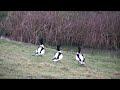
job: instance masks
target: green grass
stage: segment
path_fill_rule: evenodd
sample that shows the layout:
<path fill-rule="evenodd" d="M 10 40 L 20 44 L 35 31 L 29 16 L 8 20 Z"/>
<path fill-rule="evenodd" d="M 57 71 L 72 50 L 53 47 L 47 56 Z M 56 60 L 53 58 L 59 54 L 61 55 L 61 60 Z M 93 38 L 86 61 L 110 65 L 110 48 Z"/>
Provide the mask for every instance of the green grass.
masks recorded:
<path fill-rule="evenodd" d="M 67 47 L 61 47 L 61 48 L 63 51 L 64 56 L 61 62 L 61 63 L 52 61 L 53 55 L 56 51 L 55 48 L 57 47 L 49 46 L 47 44 L 45 55 L 41 56 L 43 57 L 38 56 L 34 56 L 37 45 L 35 45 L 27 43 L 18 42 L 10 40 L 4 39 L 0 39 L 0 79 L 120 79 L 120 58 L 115 57 L 117 56 L 112 57 L 111 54 L 107 53 L 99 53 L 95 51 L 97 53 L 85 53 L 87 50 L 86 51 L 82 50 L 85 54 L 86 58 L 86 64 L 83 66 L 77 64 L 79 63 L 75 60 L 76 48 L 76 47 Z"/>

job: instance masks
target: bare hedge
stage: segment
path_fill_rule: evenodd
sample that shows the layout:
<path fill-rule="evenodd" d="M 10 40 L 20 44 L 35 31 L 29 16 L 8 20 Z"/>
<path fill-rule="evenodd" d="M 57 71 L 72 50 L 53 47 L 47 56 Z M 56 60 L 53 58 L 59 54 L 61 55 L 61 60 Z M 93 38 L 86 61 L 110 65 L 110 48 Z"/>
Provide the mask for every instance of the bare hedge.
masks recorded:
<path fill-rule="evenodd" d="M 8 33 L 9 38 L 19 41 L 32 43 L 35 44 L 39 44 L 39 40 L 40 38 L 44 38 L 45 43 L 52 45 L 55 45 L 59 43 L 66 45 L 78 45 L 78 44 L 84 47 L 97 48 L 117 49 L 119 49 L 120 47 L 120 12 L 118 11 L 10 11 L 5 21 L 5 28 Z"/>

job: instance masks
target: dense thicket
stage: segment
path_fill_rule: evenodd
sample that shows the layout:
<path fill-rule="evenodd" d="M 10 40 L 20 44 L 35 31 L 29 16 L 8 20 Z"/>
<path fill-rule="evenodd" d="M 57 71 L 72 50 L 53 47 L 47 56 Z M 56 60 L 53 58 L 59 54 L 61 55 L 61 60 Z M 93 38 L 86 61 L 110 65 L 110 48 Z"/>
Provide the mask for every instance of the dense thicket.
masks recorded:
<path fill-rule="evenodd" d="M 59 43 L 66 45 L 81 45 L 84 47 L 99 48 L 103 48 L 116 49 L 120 48 L 120 12 L 118 11 L 9 11 L 5 21 L 2 26 L 4 26 L 6 32 L 8 37 L 18 41 L 27 42 L 35 44 L 39 44 L 39 40 L 40 38 L 44 38 L 45 43 L 52 45 L 55 45 Z"/>

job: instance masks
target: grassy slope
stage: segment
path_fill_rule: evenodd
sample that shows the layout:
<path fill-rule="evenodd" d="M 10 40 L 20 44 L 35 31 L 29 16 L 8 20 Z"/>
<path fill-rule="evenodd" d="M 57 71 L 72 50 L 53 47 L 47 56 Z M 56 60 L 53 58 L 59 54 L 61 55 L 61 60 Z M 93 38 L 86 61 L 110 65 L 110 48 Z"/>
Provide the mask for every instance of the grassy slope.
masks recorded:
<path fill-rule="evenodd" d="M 7 79 L 30 79 L 38 79 L 36 78 L 45 79 L 83 79 L 99 79 L 104 78 L 102 79 L 120 78 L 120 59 L 116 58 L 117 57 L 112 57 L 109 55 L 97 54 L 93 55 L 89 54 L 86 54 L 86 65 L 84 66 L 80 66 L 75 59 L 75 55 L 77 53 L 73 50 L 66 50 L 65 52 L 65 47 L 63 50 L 64 56 L 61 62 L 62 63 L 56 62 L 52 62 L 52 59 L 53 55 L 56 51 L 54 48 L 54 47 L 47 46 L 45 55 L 42 57 L 38 56 L 34 56 L 35 50 L 37 46 L 30 44 L 13 41 L 8 40 L 4 39 L 0 39 L 0 79 L 6 78 Z"/>

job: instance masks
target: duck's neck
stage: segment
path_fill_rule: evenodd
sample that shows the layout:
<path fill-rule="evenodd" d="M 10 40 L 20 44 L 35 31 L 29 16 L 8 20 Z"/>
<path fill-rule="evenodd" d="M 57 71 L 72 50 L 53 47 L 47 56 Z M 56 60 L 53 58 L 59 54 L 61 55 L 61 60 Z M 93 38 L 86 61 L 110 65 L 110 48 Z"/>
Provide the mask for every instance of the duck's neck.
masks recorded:
<path fill-rule="evenodd" d="M 39 45 L 44 48 L 44 45 L 43 44 Z"/>
<path fill-rule="evenodd" d="M 60 50 L 56 52 L 62 52 Z"/>
<path fill-rule="evenodd" d="M 80 51 L 82 50 L 78 50 L 78 53 L 82 52 Z"/>

